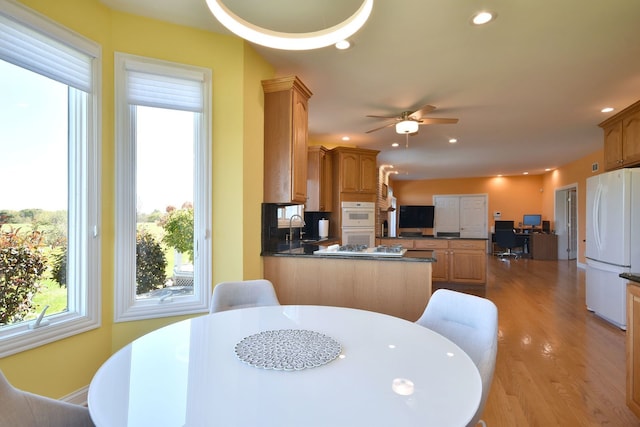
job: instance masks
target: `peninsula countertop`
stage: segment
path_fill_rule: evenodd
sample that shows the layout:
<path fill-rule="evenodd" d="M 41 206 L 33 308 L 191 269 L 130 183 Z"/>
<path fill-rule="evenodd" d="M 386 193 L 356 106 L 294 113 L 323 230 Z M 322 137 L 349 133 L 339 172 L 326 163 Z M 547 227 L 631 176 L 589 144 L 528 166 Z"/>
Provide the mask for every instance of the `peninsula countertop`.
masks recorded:
<path fill-rule="evenodd" d="M 437 260 L 433 252 L 434 251 L 409 251 L 404 254 L 404 256 L 374 256 L 376 255 L 367 256 L 361 255 L 355 256 L 347 254 L 343 255 L 337 254 L 325 255 L 327 254 L 316 254 L 304 247 L 298 247 L 275 252 L 263 252 L 261 256 L 288 257 L 313 258 L 319 259 L 321 258 L 340 259 L 363 260 L 373 260 L 387 262 L 436 262 Z"/>

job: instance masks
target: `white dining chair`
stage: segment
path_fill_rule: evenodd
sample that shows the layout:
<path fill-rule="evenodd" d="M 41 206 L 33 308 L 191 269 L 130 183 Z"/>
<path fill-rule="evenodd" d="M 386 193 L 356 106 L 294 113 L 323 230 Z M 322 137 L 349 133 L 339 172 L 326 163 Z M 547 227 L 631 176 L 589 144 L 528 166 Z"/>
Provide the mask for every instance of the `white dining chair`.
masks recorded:
<path fill-rule="evenodd" d="M 481 377 L 482 385 L 482 394 L 480 404 L 473 418 L 468 427 L 476 426 L 479 422 L 486 427 L 486 422 L 480 419 L 488 396 L 494 373 L 497 353 L 498 319 L 497 307 L 490 300 L 476 296 L 445 289 L 437 289 L 432 295 L 423 314 L 416 323 L 428 328 L 444 336 L 452 341 L 468 354 L 477 367 Z"/>
<path fill-rule="evenodd" d="M 23 427 L 94 427 L 93 423 L 86 407 L 65 402 L 20 390 L 11 385 L 0 370 L 0 426 Z"/>
<path fill-rule="evenodd" d="M 264 279 L 259 279 L 255 280 L 250 280 L 234 282 L 223 282 L 219 283 L 214 287 L 210 309 L 210 313 L 220 312 L 234 309 L 250 307 L 280 305 L 279 301 L 272 283 L 268 280 Z"/>

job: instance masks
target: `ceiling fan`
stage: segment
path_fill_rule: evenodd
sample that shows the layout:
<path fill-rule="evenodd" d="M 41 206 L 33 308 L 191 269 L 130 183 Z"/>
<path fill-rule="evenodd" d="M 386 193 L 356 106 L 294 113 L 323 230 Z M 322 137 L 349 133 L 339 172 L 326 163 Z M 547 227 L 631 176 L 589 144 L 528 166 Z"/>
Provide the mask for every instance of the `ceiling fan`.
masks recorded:
<path fill-rule="evenodd" d="M 382 126 L 366 131 L 366 133 L 371 133 L 388 127 L 395 126 L 396 133 L 406 135 L 407 145 L 408 148 L 408 135 L 416 133 L 418 131 L 419 125 L 438 124 L 454 124 L 458 122 L 458 118 L 426 118 L 425 115 L 435 110 L 437 108 L 428 104 L 419 109 L 414 111 L 402 111 L 399 115 L 391 116 L 386 116 L 368 115 L 365 117 L 369 117 L 388 120 L 393 120 Z"/>

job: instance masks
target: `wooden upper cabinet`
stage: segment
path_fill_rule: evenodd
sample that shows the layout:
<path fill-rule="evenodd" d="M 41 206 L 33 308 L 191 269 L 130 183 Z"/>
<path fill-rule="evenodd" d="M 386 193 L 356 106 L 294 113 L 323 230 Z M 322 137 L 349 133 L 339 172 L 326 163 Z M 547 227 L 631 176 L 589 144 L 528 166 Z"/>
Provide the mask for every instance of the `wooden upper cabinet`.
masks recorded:
<path fill-rule="evenodd" d="M 359 193 L 376 194 L 377 190 L 377 157 L 378 151 L 374 150 L 352 148 L 340 147 L 332 149 L 333 157 L 333 162 L 335 170 L 334 175 L 337 173 L 338 189 L 341 193 Z"/>
<path fill-rule="evenodd" d="M 600 124 L 604 132 L 604 146 L 605 170 L 611 170 L 619 168 L 640 165 L 640 100 Z"/>
<path fill-rule="evenodd" d="M 631 166 L 640 164 L 640 104 L 637 104 L 639 108 L 627 117 L 623 118 L 622 125 L 622 139 L 623 161 L 623 166 Z"/>
<path fill-rule="evenodd" d="M 314 212 L 330 212 L 332 209 L 332 190 L 331 186 L 332 178 L 331 158 L 326 148 L 321 146 L 312 146 L 308 148 L 308 166 L 307 189 L 307 200 L 305 204 L 305 211 Z"/>
<path fill-rule="evenodd" d="M 612 170 L 621 167 L 622 161 L 622 121 L 618 121 L 603 129 L 604 133 L 604 156 L 605 170 Z"/>
<path fill-rule="evenodd" d="M 264 203 L 287 203 L 302 204 L 306 202 L 307 194 L 307 157 L 308 135 L 308 101 L 312 94 L 306 86 L 295 76 L 285 77 L 262 81 L 264 96 Z"/>

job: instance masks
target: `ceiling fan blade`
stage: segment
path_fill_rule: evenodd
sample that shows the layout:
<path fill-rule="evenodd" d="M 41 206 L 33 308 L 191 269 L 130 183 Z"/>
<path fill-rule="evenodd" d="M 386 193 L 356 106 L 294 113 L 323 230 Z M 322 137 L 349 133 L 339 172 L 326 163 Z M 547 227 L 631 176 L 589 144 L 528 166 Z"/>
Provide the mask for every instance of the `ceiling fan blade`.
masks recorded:
<path fill-rule="evenodd" d="M 374 118 L 387 119 L 393 119 L 398 120 L 401 118 L 397 116 L 387 116 L 369 115 L 365 116 L 368 117 Z"/>
<path fill-rule="evenodd" d="M 420 125 L 437 124 L 453 124 L 458 123 L 459 119 L 455 118 L 422 118 L 419 122 Z"/>
<path fill-rule="evenodd" d="M 410 114 L 409 115 L 410 118 L 419 119 L 423 116 L 435 110 L 437 108 L 434 106 L 430 105 L 426 105 Z"/>
<path fill-rule="evenodd" d="M 366 131 L 366 133 L 371 133 L 385 128 L 390 127 L 395 125 L 395 123 L 390 123 L 383 126 Z"/>

